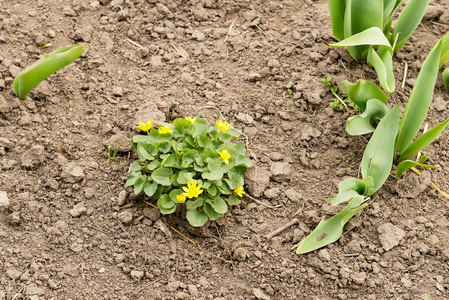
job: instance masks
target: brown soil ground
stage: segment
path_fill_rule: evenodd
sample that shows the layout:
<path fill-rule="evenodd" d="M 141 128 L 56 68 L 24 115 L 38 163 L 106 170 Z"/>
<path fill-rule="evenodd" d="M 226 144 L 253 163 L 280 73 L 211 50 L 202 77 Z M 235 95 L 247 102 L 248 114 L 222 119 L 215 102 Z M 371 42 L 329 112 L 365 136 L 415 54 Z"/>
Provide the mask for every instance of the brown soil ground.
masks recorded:
<path fill-rule="evenodd" d="M 350 176 L 356 178 L 366 138 L 349 136 L 345 131 L 346 118 L 356 113 L 335 111 L 328 106 L 334 97 L 319 79 L 332 75 L 332 83 L 363 78 L 376 82 L 376 73 L 366 65 L 354 62 L 345 50 L 328 47 L 334 41 L 326 1 L 172 0 L 131 0 L 13 1 L 1 0 L 0 10 L 0 193 L 5 191 L 10 203 L 0 209 L 0 299 L 384 299 L 447 299 L 449 286 L 449 202 L 428 185 L 429 175 L 422 177 L 409 173 L 403 181 L 391 177 L 365 210 L 350 221 L 342 238 L 334 244 L 306 255 L 298 256 L 292 247 L 313 230 L 321 218 L 328 218 L 341 209 L 329 207 L 324 200 L 337 194 L 337 183 Z M 212 122 L 220 117 L 217 107 L 226 119 L 248 136 L 248 153 L 256 167 L 248 172 L 246 181 L 249 197 L 219 220 L 200 230 L 194 229 L 177 216 L 162 216 L 144 201 L 155 203 L 123 188 L 133 156 L 127 141 L 138 132 L 133 128 L 139 118 L 171 121 L 178 117 L 199 115 Z M 397 92 L 390 97 L 392 103 L 405 103 L 424 59 L 434 44 L 449 28 L 449 3 L 433 0 L 431 9 L 422 23 L 406 46 L 394 59 Z M 79 42 L 88 42 L 93 46 L 89 53 L 40 84 L 24 102 L 12 93 L 12 81 L 16 73 L 53 49 Z M 447 131 L 429 148 L 432 162 L 442 167 L 431 172 L 431 180 L 448 192 L 449 135 Z M 439 77 L 427 122 L 433 126 L 449 117 L 447 106 L 449 97 Z M 115 161 L 107 163 L 107 146 L 117 147 L 122 139 L 127 140 Z M 300 221 L 268 241 L 264 236 L 291 221 L 292 216 Z M 171 40 L 177 43 L 191 55 L 188 61 L 172 49 Z M 406 62 L 408 70 L 404 88 L 400 87 Z M 173 231 L 171 227 L 186 235 L 195 245 Z M 392 250 L 384 243 L 385 239 L 394 244 Z M 38 48 L 47 43 L 54 44 L 48 48 Z"/>

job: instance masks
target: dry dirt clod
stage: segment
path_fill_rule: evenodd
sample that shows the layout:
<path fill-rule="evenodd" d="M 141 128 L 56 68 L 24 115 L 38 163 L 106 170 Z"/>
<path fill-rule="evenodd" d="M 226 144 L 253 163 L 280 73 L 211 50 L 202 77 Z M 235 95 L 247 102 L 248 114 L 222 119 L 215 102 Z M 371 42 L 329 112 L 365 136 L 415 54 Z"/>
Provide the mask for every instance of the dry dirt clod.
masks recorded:
<path fill-rule="evenodd" d="M 235 250 L 233 254 L 233 259 L 241 262 L 246 260 L 249 255 L 249 251 L 245 248 L 241 247 Z"/>
<path fill-rule="evenodd" d="M 384 250 L 387 251 L 391 250 L 394 246 L 398 245 L 401 240 L 405 235 L 405 232 L 401 229 L 397 227 L 390 223 L 386 223 L 384 224 L 383 224 L 378 227 L 379 239 Z"/>
<path fill-rule="evenodd" d="M 9 206 L 9 199 L 7 193 L 4 191 L 0 191 L 0 208 Z"/>
<path fill-rule="evenodd" d="M 79 203 L 75 205 L 69 212 L 72 217 L 79 217 L 87 212 L 87 208 L 85 207 L 83 203 Z"/>

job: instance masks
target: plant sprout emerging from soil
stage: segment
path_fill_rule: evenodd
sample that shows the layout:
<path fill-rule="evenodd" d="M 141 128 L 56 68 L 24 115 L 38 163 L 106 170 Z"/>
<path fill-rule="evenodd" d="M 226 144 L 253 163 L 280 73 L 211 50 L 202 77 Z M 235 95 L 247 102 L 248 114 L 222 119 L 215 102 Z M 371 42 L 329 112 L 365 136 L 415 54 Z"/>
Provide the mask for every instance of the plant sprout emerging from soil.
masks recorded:
<path fill-rule="evenodd" d="M 143 193 L 152 199 L 157 200 L 157 206 L 163 214 L 171 214 L 175 212 L 185 213 L 186 218 L 192 226 L 198 227 L 203 225 L 209 220 L 215 220 L 228 211 L 228 205 L 237 205 L 241 202 L 239 198 L 243 196 L 244 176 L 247 168 L 252 166 L 252 161 L 245 156 L 245 146 L 241 141 L 235 142 L 231 141 L 241 134 L 232 128 L 228 122 L 219 120 L 214 127 L 210 126 L 205 119 L 197 117 L 176 118 L 172 123 L 158 122 L 159 130 L 151 128 L 152 120 L 137 127 L 145 131 L 148 135 L 137 135 L 132 138 L 133 151 L 137 153 L 139 158 L 131 164 L 131 173 L 124 187 L 133 186 L 135 194 Z"/>
<path fill-rule="evenodd" d="M 86 43 L 79 44 L 62 47 L 46 55 L 19 73 L 14 80 L 13 85 L 13 89 L 15 93 L 20 99 L 24 100 L 30 91 L 42 81 L 60 69 L 68 65 L 74 61 L 80 56 L 82 55 L 86 48 L 90 48 L 90 45 Z"/>
<path fill-rule="evenodd" d="M 348 106 L 352 108 L 356 111 L 358 111 L 359 110 L 357 106 L 350 100 L 349 100 L 346 92 L 342 92 L 340 97 L 339 94 L 339 90 L 337 86 L 331 84 L 331 76 L 324 78 L 320 80 L 329 87 L 329 89 L 336 98 L 333 102 L 329 103 L 331 108 L 333 109 L 337 109 L 341 111 L 344 109 L 349 110 Z"/>

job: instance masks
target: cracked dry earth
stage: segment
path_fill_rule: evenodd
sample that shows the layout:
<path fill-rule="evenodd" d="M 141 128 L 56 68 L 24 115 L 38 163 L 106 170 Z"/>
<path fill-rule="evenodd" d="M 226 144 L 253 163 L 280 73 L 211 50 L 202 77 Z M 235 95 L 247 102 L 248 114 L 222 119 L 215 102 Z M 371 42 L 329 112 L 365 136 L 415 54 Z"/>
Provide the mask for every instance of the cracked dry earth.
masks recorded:
<path fill-rule="evenodd" d="M 391 177 L 365 210 L 348 223 L 346 232 L 338 242 L 306 255 L 295 255 L 293 246 L 314 229 L 321 218 L 328 218 L 341 209 L 329 207 L 324 200 L 337 194 L 337 183 L 349 176 L 356 177 L 366 139 L 349 136 L 344 130 L 346 119 L 353 114 L 332 110 L 328 105 L 334 99 L 320 79 L 331 75 L 334 85 L 346 79 L 353 82 L 361 78 L 376 82 L 376 73 L 366 65 L 355 63 L 345 51 L 327 46 L 334 41 L 326 1 L 168 0 L 90 0 L 52 1 L 0 0 L 0 299 L 412 299 L 447 299 L 449 286 L 449 202 L 428 185 L 429 179 L 448 192 L 449 136 L 447 131 L 428 149 L 435 164 L 442 167 L 420 176 L 410 173 L 402 181 Z M 123 188 L 131 161 L 135 158 L 129 143 L 138 122 L 150 119 L 171 121 L 177 117 L 200 115 L 213 123 L 219 116 L 219 109 L 226 119 L 248 136 L 248 154 L 256 167 L 247 172 L 245 189 L 253 199 L 247 197 L 220 219 L 201 229 L 194 229 L 178 216 L 164 216 L 146 202 L 155 203 Z M 424 59 L 434 44 L 449 28 L 449 3 L 434 0 L 412 38 L 393 61 L 398 91 L 389 98 L 392 103 L 405 103 Z M 62 46 L 86 41 L 93 46 L 87 54 L 41 83 L 23 102 L 12 93 L 12 80 L 17 73 L 43 55 Z M 427 122 L 431 127 L 449 117 L 448 96 L 439 77 Z M 106 163 L 108 146 L 117 147 L 124 140 L 116 161 Z M 264 236 L 289 222 L 296 217 L 297 223 L 269 240 Z M 191 56 L 187 60 L 172 48 L 173 40 Z M 409 70 L 404 88 L 400 88 L 406 62 Z M 194 244 L 173 231 L 170 226 L 187 236 Z M 48 43 L 53 45 L 48 48 L 38 48 Z"/>

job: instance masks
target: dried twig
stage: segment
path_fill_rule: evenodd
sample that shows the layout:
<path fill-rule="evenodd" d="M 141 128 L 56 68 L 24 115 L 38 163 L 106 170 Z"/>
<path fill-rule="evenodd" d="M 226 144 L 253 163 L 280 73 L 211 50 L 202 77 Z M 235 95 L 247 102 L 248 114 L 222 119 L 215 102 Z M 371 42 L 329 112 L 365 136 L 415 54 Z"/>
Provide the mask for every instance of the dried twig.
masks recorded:
<path fill-rule="evenodd" d="M 185 59 L 191 62 L 190 58 L 190 54 L 176 42 L 172 40 L 170 40 L 171 45 L 175 51 L 176 52 L 180 55 Z"/>
<path fill-rule="evenodd" d="M 264 203 L 251 196 L 247 194 L 244 194 L 244 195 L 252 200 L 257 203 L 261 205 L 271 209 L 275 209 L 281 207 L 281 205 L 272 206 Z"/>
<path fill-rule="evenodd" d="M 299 220 L 295 218 L 286 224 L 274 231 L 266 235 L 265 237 L 269 240 L 276 235 L 282 232 L 288 228 L 294 225 L 299 223 Z"/>
<path fill-rule="evenodd" d="M 408 64 L 409 63 L 405 62 L 405 66 L 404 71 L 403 80 L 401 86 L 402 89 L 404 89 L 406 79 L 407 75 L 408 68 Z"/>
<path fill-rule="evenodd" d="M 256 24 L 253 25 L 258 28 L 267 38 L 269 36 Z"/>
<path fill-rule="evenodd" d="M 449 194 L 446 193 L 442 191 L 431 181 L 430 184 L 434 189 L 438 191 L 441 195 L 448 199 L 449 199 Z M 416 169 L 417 168 L 412 167 L 411 170 L 415 172 L 416 174 L 421 175 L 421 172 Z"/>
<path fill-rule="evenodd" d="M 139 48 L 145 48 L 136 42 L 134 41 L 133 41 L 128 38 L 126 38 L 127 41 L 135 46 Z"/>
<path fill-rule="evenodd" d="M 234 19 L 231 24 L 226 35 L 226 36 L 224 40 L 224 42 L 226 42 L 230 34 L 235 22 L 235 19 Z"/>

